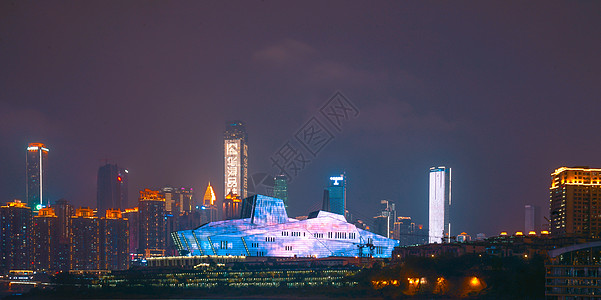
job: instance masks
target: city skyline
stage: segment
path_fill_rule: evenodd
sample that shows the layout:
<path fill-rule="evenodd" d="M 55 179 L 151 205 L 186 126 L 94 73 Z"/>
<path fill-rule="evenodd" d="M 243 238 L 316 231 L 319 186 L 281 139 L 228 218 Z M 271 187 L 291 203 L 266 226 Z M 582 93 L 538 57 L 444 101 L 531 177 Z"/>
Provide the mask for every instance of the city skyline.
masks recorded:
<path fill-rule="evenodd" d="M 453 166 L 455 178 L 453 232 L 497 234 L 503 230 L 513 232 L 524 229 L 524 204 L 540 207 L 543 217 L 548 206 L 548 175 L 561 166 L 601 166 L 601 161 L 592 150 L 600 146 L 592 131 L 600 125 L 595 113 L 600 110 L 599 59 L 601 23 L 597 15 L 601 4 L 595 2 L 557 3 L 414 3 L 380 2 L 374 5 L 351 1 L 315 4 L 248 1 L 233 3 L 80 3 L 76 4 L 0 2 L 2 49 L 0 91 L 0 201 L 26 200 L 24 151 L 30 142 L 44 143 L 51 150 L 48 169 L 48 199 L 52 202 L 65 197 L 73 206 L 95 206 L 97 169 L 106 160 L 129 168 L 129 199 L 145 187 L 184 186 L 203 191 L 210 180 L 220 202 L 223 198 L 223 127 L 225 120 L 244 120 L 249 136 L 249 178 L 256 173 L 274 174 L 270 158 L 289 141 L 297 141 L 310 121 L 328 128 L 327 144 L 303 158 L 310 162 L 288 183 L 289 215 L 300 215 L 320 207 L 327 178 L 345 169 L 352 182 L 347 189 L 347 209 L 365 219 L 375 216 L 381 199 L 393 200 L 400 216 L 411 216 L 415 224 L 428 224 L 428 168 L 433 165 Z M 357 115 L 338 128 L 323 118 L 322 106 L 339 91 L 357 108 Z"/>

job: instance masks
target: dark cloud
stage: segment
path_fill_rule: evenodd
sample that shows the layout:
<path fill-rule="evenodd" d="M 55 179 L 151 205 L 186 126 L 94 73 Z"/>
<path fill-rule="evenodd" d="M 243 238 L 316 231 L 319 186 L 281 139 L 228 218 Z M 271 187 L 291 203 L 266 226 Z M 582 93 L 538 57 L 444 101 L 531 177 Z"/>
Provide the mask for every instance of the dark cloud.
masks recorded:
<path fill-rule="evenodd" d="M 349 179 L 349 207 L 369 219 L 375 213 L 380 199 L 396 200 L 401 215 L 410 215 L 420 223 L 427 224 L 428 168 L 437 164 L 454 167 L 454 228 L 471 234 L 523 229 L 523 204 L 547 205 L 549 172 L 562 165 L 601 165 L 595 150 L 601 146 L 595 134 L 599 126 L 601 62 L 597 57 L 601 46 L 601 22 L 598 2 L 419 2 L 377 1 L 280 2 L 264 1 L 216 2 L 34 2 L 0 1 L 0 168 L 0 201 L 24 197 L 24 150 L 28 142 L 46 142 L 51 150 L 51 198 L 65 197 L 78 205 L 95 205 L 95 172 L 105 158 L 131 170 L 130 198 L 136 199 L 138 189 L 169 184 L 190 186 L 203 191 L 210 179 L 222 198 L 222 136 L 225 120 L 245 119 L 250 134 L 250 174 L 271 171 L 270 156 L 284 143 L 339 89 L 361 112 L 334 135 L 335 139 L 312 160 L 290 187 L 290 215 L 300 215 L 319 205 L 327 177 L 346 169 Z"/>

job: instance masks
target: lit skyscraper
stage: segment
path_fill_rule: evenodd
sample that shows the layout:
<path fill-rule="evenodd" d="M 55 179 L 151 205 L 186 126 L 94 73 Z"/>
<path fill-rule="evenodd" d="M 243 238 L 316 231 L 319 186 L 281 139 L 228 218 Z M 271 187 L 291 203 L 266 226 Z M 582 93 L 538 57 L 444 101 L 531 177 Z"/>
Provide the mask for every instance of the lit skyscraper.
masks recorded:
<path fill-rule="evenodd" d="M 274 197 L 283 200 L 285 207 L 288 207 L 288 196 L 287 177 L 284 175 L 276 175 L 274 179 L 275 183 L 274 186 Z"/>
<path fill-rule="evenodd" d="M 139 206 L 139 244 L 138 251 L 144 254 L 145 257 L 156 256 L 163 256 L 165 248 L 165 198 L 161 195 L 159 191 L 154 191 L 146 188 L 144 191 L 140 191 Z"/>
<path fill-rule="evenodd" d="M 329 211 L 333 213 L 339 214 L 345 216 L 346 206 L 346 179 L 345 174 L 341 174 L 340 176 L 330 177 L 330 184 L 328 188 Z"/>
<path fill-rule="evenodd" d="M 449 210 L 451 203 L 451 169 L 441 166 L 437 168 L 435 167 L 430 168 L 429 187 L 429 243 L 441 242 L 448 239 L 450 236 L 450 229 Z"/>
<path fill-rule="evenodd" d="M 94 211 L 91 209 L 86 207 L 77 209 L 76 210 L 76 215 L 71 220 L 70 266 L 70 270 L 98 270 L 100 266 L 99 224 L 98 218 L 94 215 Z"/>
<path fill-rule="evenodd" d="M 21 203 L 18 199 L 13 202 L 9 202 L 4 206 L 0 206 L 0 272 L 6 273 L 10 270 L 30 270 L 32 267 L 32 249 L 31 245 L 32 239 L 32 210 L 25 203 Z"/>
<path fill-rule="evenodd" d="M 580 167 L 561 167 L 555 170 L 551 175 L 550 200 L 550 228 L 552 236 L 581 236 L 597 238 L 601 236 L 601 206 L 599 206 L 599 200 L 601 193 L 601 168 L 590 168 L 586 166 Z"/>
<path fill-rule="evenodd" d="M 30 143 L 27 148 L 26 163 L 26 174 L 27 178 L 26 187 L 26 191 L 27 205 L 37 211 L 48 204 L 47 197 L 47 165 L 49 149 L 42 143 Z"/>
<path fill-rule="evenodd" d="M 248 176 L 248 147 L 247 142 L 248 138 L 244 123 L 240 121 L 234 121 L 226 123 L 226 129 L 224 133 L 224 195 L 228 195 L 231 192 L 243 198 L 247 198 Z"/>
<path fill-rule="evenodd" d="M 202 208 L 203 214 L 203 219 L 209 222 L 212 222 L 217 221 L 217 215 L 216 196 L 213 188 L 209 181 L 209 184 L 206 190 L 205 194 L 203 198 Z"/>
<path fill-rule="evenodd" d="M 126 169 L 122 168 L 115 164 L 107 164 L 99 168 L 97 178 L 97 213 L 103 217 L 107 209 L 115 209 L 124 210 L 128 205 L 128 172 Z"/>

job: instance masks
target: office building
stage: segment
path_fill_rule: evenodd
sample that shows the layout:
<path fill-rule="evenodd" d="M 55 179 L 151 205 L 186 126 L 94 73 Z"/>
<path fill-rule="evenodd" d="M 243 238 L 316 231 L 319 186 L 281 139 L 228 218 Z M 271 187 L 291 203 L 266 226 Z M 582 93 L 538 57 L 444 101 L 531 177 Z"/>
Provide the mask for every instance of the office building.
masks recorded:
<path fill-rule="evenodd" d="M 600 237 L 601 229 L 601 169 L 597 169 L 586 167 L 562 167 L 555 170 L 551 175 L 550 200 L 550 233 L 554 236 L 575 236 Z"/>
<path fill-rule="evenodd" d="M 328 191 L 329 211 L 340 215 L 345 216 L 346 208 L 346 177 L 344 173 L 338 176 L 330 177 L 330 183 L 328 187 Z"/>
<path fill-rule="evenodd" d="M 175 187 L 166 186 L 160 189 L 160 193 L 165 199 L 165 212 L 174 216 L 178 216 L 185 212 L 190 212 L 195 206 L 193 188 Z"/>
<path fill-rule="evenodd" d="M 525 205 L 525 210 L 524 208 L 525 216 L 525 224 L 524 231 L 525 233 L 534 232 L 539 232 L 540 230 L 539 210 L 540 211 L 537 206 L 531 205 Z"/>
<path fill-rule="evenodd" d="M 248 183 L 248 138 L 244 123 L 240 121 L 234 121 L 226 123 L 226 129 L 224 133 L 224 195 L 233 194 L 239 195 L 242 199 L 247 197 Z"/>
<path fill-rule="evenodd" d="M 286 176 L 284 175 L 276 175 L 274 179 L 274 197 L 283 200 L 285 207 L 288 207 L 288 181 Z"/>
<path fill-rule="evenodd" d="M 122 210 L 128 207 L 128 170 L 125 169 L 115 164 L 107 164 L 98 168 L 97 179 L 97 211 L 98 215 L 103 216 L 107 209 L 117 209 Z"/>
<path fill-rule="evenodd" d="M 47 207 L 39 210 L 36 216 L 33 217 L 33 239 L 34 269 L 37 271 L 50 272 L 48 271 L 60 270 L 59 263 L 60 246 L 59 241 L 60 237 L 58 217 L 57 217 L 53 208 Z"/>
<path fill-rule="evenodd" d="M 343 215 L 321 211 L 311 212 L 305 220 L 299 220 L 288 218 L 283 200 L 261 195 L 255 195 L 245 199 L 242 205 L 241 218 L 237 219 L 208 223 L 196 229 L 175 232 L 171 235 L 182 255 L 255 256 L 288 257 L 325 257 L 334 256 L 357 257 L 390 257 L 394 247 L 398 246 L 398 242 L 358 228 L 347 222 Z"/>
<path fill-rule="evenodd" d="M 163 256 L 165 251 L 165 198 L 161 195 L 159 191 L 154 191 L 146 188 L 144 191 L 140 191 L 140 195 L 138 207 L 139 209 L 139 241 L 138 252 L 143 254 L 144 257 L 159 256 Z"/>
<path fill-rule="evenodd" d="M 99 221 L 92 209 L 88 208 L 78 208 L 71 219 L 70 270 L 97 270 L 100 268 Z"/>
<path fill-rule="evenodd" d="M 48 205 L 47 182 L 48 156 L 49 149 L 43 143 L 30 143 L 27 148 L 26 163 L 26 190 L 27 206 L 35 210 L 38 210 L 43 207 Z"/>
<path fill-rule="evenodd" d="M 418 244 L 418 240 L 416 236 L 416 225 L 412 221 L 411 217 L 398 216 L 394 223 L 393 236 L 394 239 L 399 240 L 401 246 L 406 246 Z"/>
<path fill-rule="evenodd" d="M 223 219 L 228 220 L 234 219 L 238 219 L 240 216 L 240 212 L 242 200 L 238 195 L 231 192 L 226 196 L 226 197 L 224 201 L 223 202 Z"/>
<path fill-rule="evenodd" d="M 0 271 L 7 272 L 10 270 L 31 270 L 32 266 L 32 249 L 31 244 L 32 222 L 32 209 L 17 199 L 12 202 L 8 202 L 5 206 L 0 206 Z"/>
<path fill-rule="evenodd" d="M 442 166 L 430 168 L 429 179 L 429 226 L 428 243 L 435 243 L 448 242 L 450 237 L 451 227 L 449 216 L 449 211 L 451 203 L 451 168 Z"/>
<path fill-rule="evenodd" d="M 126 270 L 129 266 L 129 241 L 128 220 L 123 218 L 121 211 L 119 210 L 108 209 L 105 214 L 104 218 L 100 219 L 100 250 L 101 255 L 100 268 L 110 270 Z"/>

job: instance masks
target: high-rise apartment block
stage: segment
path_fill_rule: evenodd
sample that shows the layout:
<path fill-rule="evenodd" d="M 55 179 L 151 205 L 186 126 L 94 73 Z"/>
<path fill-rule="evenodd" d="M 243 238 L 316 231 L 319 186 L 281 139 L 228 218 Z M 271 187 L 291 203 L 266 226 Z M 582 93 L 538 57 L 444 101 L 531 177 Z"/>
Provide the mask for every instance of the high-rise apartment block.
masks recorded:
<path fill-rule="evenodd" d="M 430 167 L 429 180 L 429 234 L 428 243 L 437 243 L 447 241 L 449 242 L 451 226 L 449 218 L 449 211 L 451 203 L 451 168 L 441 167 Z"/>
<path fill-rule="evenodd" d="M 35 270 L 48 272 L 61 269 L 59 265 L 60 245 L 60 237 L 58 217 L 57 217 L 53 208 L 47 207 L 39 210 L 36 216 L 33 217 L 33 242 L 34 266 Z"/>
<path fill-rule="evenodd" d="M 99 225 L 99 220 L 95 215 L 93 210 L 89 208 L 79 208 L 71 219 L 71 228 L 70 259 L 70 270 L 98 270 L 100 267 L 100 247 L 99 242 L 100 238 Z"/>
<path fill-rule="evenodd" d="M 550 233 L 555 236 L 576 236 L 597 237 L 601 237 L 601 169 L 597 169 L 586 167 L 560 167 L 551 174 L 550 201 Z"/>
<path fill-rule="evenodd" d="M 342 175 L 330 177 L 330 183 L 327 190 L 328 190 L 329 211 L 340 215 L 345 216 L 346 208 L 346 178 L 345 174 L 340 174 Z"/>
<path fill-rule="evenodd" d="M 33 209 L 38 210 L 47 205 L 48 205 L 47 184 L 48 155 L 49 150 L 43 143 L 32 143 L 27 147 L 26 162 L 26 191 L 27 205 Z"/>
<path fill-rule="evenodd" d="M 248 137 L 244 123 L 240 121 L 233 121 L 226 123 L 226 129 L 224 133 L 224 195 L 235 194 L 242 198 L 247 198 L 248 182 Z"/>
<path fill-rule="evenodd" d="M 139 207 L 127 209 L 122 213 L 122 217 L 127 220 L 128 225 L 129 241 L 129 253 L 131 254 L 138 253 L 139 239 L 139 231 L 140 227 L 139 222 Z"/>
<path fill-rule="evenodd" d="M 30 207 L 18 200 L 16 200 L 0 207 L 0 271 L 19 270 L 30 270 L 32 267 L 32 249 L 31 244 L 32 222 L 32 211 Z"/>
<path fill-rule="evenodd" d="M 110 209 L 106 211 L 105 216 L 100 219 L 100 247 L 101 255 L 100 268 L 110 270 L 126 270 L 129 266 L 129 241 L 128 220 L 124 219 L 120 210 L 114 210 Z"/>
<path fill-rule="evenodd" d="M 163 256 L 165 251 L 165 199 L 160 193 L 160 191 L 154 191 L 146 188 L 144 191 L 140 191 L 140 195 L 138 207 L 139 209 L 139 243 L 138 252 L 143 253 L 145 257 L 156 256 Z"/>
<path fill-rule="evenodd" d="M 128 207 L 128 170 L 125 169 L 115 164 L 107 164 L 100 167 L 97 176 L 97 212 L 100 216 L 104 215 L 107 209 L 118 209 L 122 210 Z"/>
<path fill-rule="evenodd" d="M 274 197 L 279 199 L 283 199 L 285 207 L 288 207 L 288 181 L 286 176 L 284 175 L 276 175 L 274 179 Z"/>

